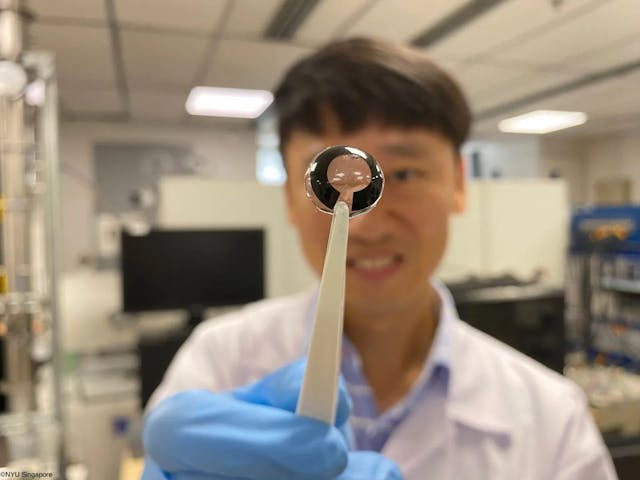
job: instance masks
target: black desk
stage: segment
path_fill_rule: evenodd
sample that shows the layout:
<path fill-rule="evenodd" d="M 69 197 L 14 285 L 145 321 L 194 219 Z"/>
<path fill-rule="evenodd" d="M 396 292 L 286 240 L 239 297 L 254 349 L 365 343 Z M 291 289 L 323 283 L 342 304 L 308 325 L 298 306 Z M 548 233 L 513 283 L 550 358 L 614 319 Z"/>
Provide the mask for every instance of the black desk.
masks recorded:
<path fill-rule="evenodd" d="M 620 480 L 636 480 L 640 479 L 640 436 L 628 437 L 624 437 L 614 434 L 605 434 L 604 438 L 611 455 Z"/>
<path fill-rule="evenodd" d="M 150 397 L 162 380 L 165 372 L 172 360 L 176 352 L 192 332 L 192 328 L 186 328 L 172 332 L 163 336 L 144 337 L 139 340 L 138 344 L 139 366 L 139 372 L 141 381 L 140 398 L 140 402 L 143 409 L 145 407 Z"/>
<path fill-rule="evenodd" d="M 458 312 L 462 320 L 518 350 L 559 373 L 563 373 L 565 352 L 564 296 L 563 290 L 535 285 L 511 285 L 468 289 L 451 288 Z"/>

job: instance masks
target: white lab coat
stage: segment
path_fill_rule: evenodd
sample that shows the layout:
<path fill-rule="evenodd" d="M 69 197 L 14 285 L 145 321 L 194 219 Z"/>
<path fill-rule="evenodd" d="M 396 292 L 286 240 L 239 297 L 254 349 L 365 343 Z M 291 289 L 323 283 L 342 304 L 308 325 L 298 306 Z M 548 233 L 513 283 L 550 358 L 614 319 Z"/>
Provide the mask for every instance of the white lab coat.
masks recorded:
<path fill-rule="evenodd" d="M 584 395 L 574 384 L 503 344 L 456 319 L 451 330 L 452 354 L 448 396 L 444 399 L 426 397 L 393 432 L 382 452 L 400 466 L 406 480 L 607 480 L 617 478 L 607 452 L 587 409 Z M 177 354 L 162 383 L 151 398 L 148 409 L 169 395 L 187 389 L 229 390 L 253 381 L 304 355 L 309 331 L 309 315 L 314 299 L 314 291 L 289 297 L 263 301 L 199 325 Z"/>

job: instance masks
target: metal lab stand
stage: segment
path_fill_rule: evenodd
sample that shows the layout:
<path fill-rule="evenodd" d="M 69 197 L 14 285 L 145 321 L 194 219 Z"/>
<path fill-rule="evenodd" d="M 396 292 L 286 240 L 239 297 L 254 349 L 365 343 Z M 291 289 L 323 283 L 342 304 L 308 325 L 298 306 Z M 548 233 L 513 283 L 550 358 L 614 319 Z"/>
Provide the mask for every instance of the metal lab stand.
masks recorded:
<path fill-rule="evenodd" d="M 0 387 L 4 409 L 0 419 L 0 466 L 11 471 L 52 472 L 58 478 L 63 478 L 62 423 L 59 382 L 60 364 L 56 253 L 58 233 L 57 162 L 57 93 L 52 56 L 23 51 L 24 24 L 30 17 L 19 0 L 0 0 L 0 123 L 0 343 L 2 350 L 3 375 Z M 53 372 L 46 382 L 37 384 L 36 375 L 44 367 Z"/>

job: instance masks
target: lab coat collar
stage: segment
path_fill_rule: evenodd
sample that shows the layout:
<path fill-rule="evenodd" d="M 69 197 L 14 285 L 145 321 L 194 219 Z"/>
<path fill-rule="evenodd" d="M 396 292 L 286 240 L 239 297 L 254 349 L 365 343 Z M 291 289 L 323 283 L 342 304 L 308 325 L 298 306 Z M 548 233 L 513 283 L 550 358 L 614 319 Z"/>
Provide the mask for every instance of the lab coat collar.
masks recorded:
<path fill-rule="evenodd" d="M 451 420 L 474 430 L 509 436 L 513 433 L 513 425 L 514 405 L 519 400 L 508 396 L 514 392 L 503 392 L 501 388 L 502 384 L 495 369 L 488 357 L 485 350 L 478 347 L 477 336 L 486 336 L 460 320 L 451 292 L 439 280 L 432 278 L 431 283 L 441 297 L 441 307 L 440 318 L 447 318 L 448 322 L 446 333 L 439 343 L 441 347 L 434 360 L 449 366 L 449 381 L 447 391 L 447 416 Z M 305 343 L 305 351 L 307 351 L 317 296 L 316 288 L 307 311 L 308 333 Z"/>

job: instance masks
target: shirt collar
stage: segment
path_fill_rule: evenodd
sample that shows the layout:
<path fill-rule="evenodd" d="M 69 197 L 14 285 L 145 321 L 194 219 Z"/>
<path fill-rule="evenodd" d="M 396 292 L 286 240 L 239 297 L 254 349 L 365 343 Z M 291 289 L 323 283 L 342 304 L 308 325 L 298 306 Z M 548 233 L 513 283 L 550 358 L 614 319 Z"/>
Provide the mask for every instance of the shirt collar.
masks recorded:
<path fill-rule="evenodd" d="M 360 422 L 366 424 L 371 429 L 374 425 L 379 434 L 390 434 L 398 423 L 418 407 L 425 395 L 435 395 L 446 396 L 448 384 L 451 350 L 450 337 L 452 323 L 456 318 L 452 303 L 440 301 L 438 305 L 439 316 L 430 350 L 419 375 L 411 389 L 402 400 L 381 414 L 378 414 L 372 392 L 362 371 L 361 361 L 356 349 L 346 336 L 343 337 L 341 370 L 348 389 L 352 396 L 355 417 Z M 435 280 L 432 284 L 439 296 L 443 295 L 443 286 Z"/>
<path fill-rule="evenodd" d="M 453 323 L 459 318 L 451 294 L 441 281 L 433 277 L 430 282 L 440 298 L 440 307 L 438 323 L 430 351 L 425 363 L 424 374 L 427 370 L 430 374 L 437 367 L 443 367 L 448 370 L 451 365 L 452 347 L 451 343 Z M 305 351 L 308 351 L 308 349 L 319 292 L 316 288 L 308 309 L 307 314 L 308 333 L 305 340 Z M 343 334 L 343 353 L 350 356 L 358 354 L 349 340 Z"/>
<path fill-rule="evenodd" d="M 430 282 L 440 299 L 438 322 L 431 347 L 420 375 L 405 400 L 411 402 L 416 401 L 422 391 L 424 391 L 437 373 L 445 391 L 448 387 L 449 372 L 451 365 L 452 347 L 451 342 L 453 323 L 458 317 L 451 295 L 442 282 L 434 278 Z M 342 362 L 341 371 L 347 382 L 362 383 L 367 384 L 362 377 L 360 358 L 354 346 L 345 335 L 343 335 L 342 350 Z M 307 351 L 312 329 L 318 294 L 317 289 L 308 309 L 308 332 L 305 351 Z"/>
<path fill-rule="evenodd" d="M 441 299 L 440 319 L 430 354 L 432 365 L 446 365 L 449 376 L 447 395 L 447 415 L 452 420 L 477 430 L 504 435 L 510 435 L 512 428 L 512 412 L 507 404 L 512 400 L 504 398 L 501 392 L 499 375 L 485 354 L 477 349 L 477 342 L 473 341 L 473 335 L 485 335 L 475 331 L 460 319 L 451 292 L 438 280 L 433 278 L 432 283 Z"/>

